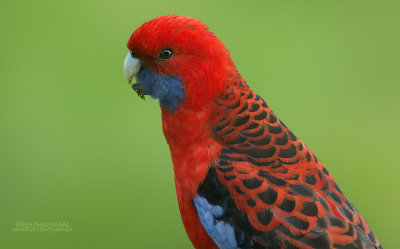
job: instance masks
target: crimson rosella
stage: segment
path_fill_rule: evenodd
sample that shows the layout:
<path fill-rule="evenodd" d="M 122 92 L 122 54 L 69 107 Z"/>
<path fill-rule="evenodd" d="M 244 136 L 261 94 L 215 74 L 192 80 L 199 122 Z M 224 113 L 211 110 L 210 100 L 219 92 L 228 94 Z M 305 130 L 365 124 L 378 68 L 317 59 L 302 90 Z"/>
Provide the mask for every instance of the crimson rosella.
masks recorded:
<path fill-rule="evenodd" d="M 218 248 L 223 249 L 249 248 L 356 249 L 382 248 L 377 238 L 361 215 L 344 195 L 329 172 L 309 148 L 287 128 L 283 122 L 273 113 L 265 101 L 252 90 L 238 72 L 225 45 L 201 22 L 191 17 L 169 15 L 156 18 L 145 23 L 133 32 L 127 44 L 129 51 L 124 63 L 124 72 L 129 84 L 135 77 L 137 83 L 131 86 L 141 95 L 148 95 L 159 100 L 162 112 L 162 128 L 171 152 L 175 177 L 176 191 L 181 215 L 185 229 L 195 248 L 200 249 Z"/>

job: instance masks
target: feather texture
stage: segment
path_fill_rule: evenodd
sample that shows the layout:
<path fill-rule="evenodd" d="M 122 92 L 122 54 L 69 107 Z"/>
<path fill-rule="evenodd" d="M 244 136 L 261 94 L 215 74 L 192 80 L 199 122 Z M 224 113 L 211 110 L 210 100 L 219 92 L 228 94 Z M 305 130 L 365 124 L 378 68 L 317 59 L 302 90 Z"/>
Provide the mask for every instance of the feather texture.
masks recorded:
<path fill-rule="evenodd" d="M 222 219 L 233 223 L 238 231 L 247 231 L 247 237 L 253 241 L 254 246 L 265 248 L 381 248 L 376 237 L 363 218 L 344 195 L 329 172 L 306 145 L 291 132 L 274 114 L 263 99 L 255 94 L 239 76 L 235 83 L 228 87 L 224 95 L 217 99 L 216 103 L 220 106 L 217 117 L 218 123 L 214 126 L 212 135 L 222 146 L 221 153 L 218 159 L 212 166 L 217 174 L 209 172 L 219 184 L 207 187 L 207 195 L 200 185 L 201 193 L 213 204 L 220 204 L 228 198 L 234 199 L 227 208 L 235 211 L 228 212 Z M 216 197 L 213 193 L 220 191 L 222 187 L 228 189 L 229 197 Z M 237 216 L 242 219 L 237 221 Z"/>
<path fill-rule="evenodd" d="M 190 17 L 169 15 L 159 17 L 145 23 L 133 33 L 128 43 L 129 50 L 139 59 L 143 66 L 137 77 L 146 94 L 159 99 L 161 104 L 163 132 L 169 145 L 174 168 L 176 189 L 180 211 L 185 229 L 195 248 L 200 249 L 258 249 L 262 248 L 277 249 L 364 249 L 383 248 L 364 219 L 340 190 L 334 178 L 309 148 L 285 126 L 283 122 L 273 113 L 265 101 L 252 91 L 237 71 L 228 51 L 220 40 L 200 21 Z M 166 61 L 157 60 L 158 56 L 165 48 L 174 52 L 174 57 Z"/>

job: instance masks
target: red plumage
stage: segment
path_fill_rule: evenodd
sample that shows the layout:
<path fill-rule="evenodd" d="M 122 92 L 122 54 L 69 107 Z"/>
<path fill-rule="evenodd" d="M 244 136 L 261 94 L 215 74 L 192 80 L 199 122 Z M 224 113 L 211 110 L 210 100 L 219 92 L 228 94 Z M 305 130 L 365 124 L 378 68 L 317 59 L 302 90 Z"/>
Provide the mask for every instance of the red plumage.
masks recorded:
<path fill-rule="evenodd" d="M 145 23 L 134 32 L 130 38 L 128 45 L 129 50 L 133 50 L 139 55 L 143 63 L 155 73 L 175 76 L 179 76 L 185 85 L 185 95 L 189 97 L 184 99 L 183 106 L 190 109 L 200 109 L 223 91 L 228 77 L 235 68 L 227 50 L 217 37 L 211 32 L 207 28 L 204 24 L 195 19 L 182 16 L 170 16 L 162 16 Z M 169 47 L 173 47 L 176 54 L 174 60 L 168 61 L 161 63 L 153 59 L 161 49 Z"/>
<path fill-rule="evenodd" d="M 244 214 L 244 218 L 255 232 L 251 235 L 253 248 L 273 248 L 264 235 L 271 232 L 279 238 L 274 246 L 281 248 L 381 248 L 378 240 L 365 221 L 340 190 L 332 176 L 307 146 L 290 131 L 273 113 L 263 99 L 254 93 L 238 73 L 225 47 L 214 34 L 210 32 L 204 24 L 192 18 L 181 16 L 162 16 L 145 23 L 133 33 L 128 43 L 128 48 L 136 53 L 145 66 L 157 74 L 179 77 L 184 86 L 184 98 L 179 108 L 174 113 L 162 107 L 162 124 L 164 133 L 170 149 L 174 167 L 177 196 L 184 226 L 194 246 L 199 249 L 217 248 L 200 221 L 193 201 L 211 168 L 216 170 L 218 184 L 227 189 L 234 204 L 234 209 Z M 164 48 L 172 48 L 175 52 L 175 56 L 172 60 L 160 62 L 154 59 L 157 53 Z M 234 224 L 237 229 L 245 229 L 239 225 Z"/>
<path fill-rule="evenodd" d="M 197 194 L 198 187 L 206 176 L 210 163 L 218 158 L 221 149 L 219 144 L 211 138 L 210 128 L 208 125 L 209 115 L 209 111 L 205 110 L 200 111 L 182 110 L 175 114 L 171 114 L 166 110 L 162 108 L 162 121 L 164 134 L 168 142 L 174 167 L 176 191 L 181 215 L 186 231 L 195 248 L 217 248 L 208 235 L 202 225 L 200 221 L 193 203 L 193 199 Z"/>

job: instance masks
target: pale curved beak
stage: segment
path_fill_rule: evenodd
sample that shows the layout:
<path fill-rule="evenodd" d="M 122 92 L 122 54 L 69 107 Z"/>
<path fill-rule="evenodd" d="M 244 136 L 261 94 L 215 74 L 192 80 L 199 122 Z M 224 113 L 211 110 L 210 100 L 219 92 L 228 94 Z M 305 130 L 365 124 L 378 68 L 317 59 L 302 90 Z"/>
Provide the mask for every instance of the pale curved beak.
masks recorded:
<path fill-rule="evenodd" d="M 130 51 L 126 56 L 123 67 L 125 77 L 129 84 L 131 84 L 132 80 L 138 73 L 139 72 L 142 65 L 141 61 L 138 58 L 132 57 Z"/>

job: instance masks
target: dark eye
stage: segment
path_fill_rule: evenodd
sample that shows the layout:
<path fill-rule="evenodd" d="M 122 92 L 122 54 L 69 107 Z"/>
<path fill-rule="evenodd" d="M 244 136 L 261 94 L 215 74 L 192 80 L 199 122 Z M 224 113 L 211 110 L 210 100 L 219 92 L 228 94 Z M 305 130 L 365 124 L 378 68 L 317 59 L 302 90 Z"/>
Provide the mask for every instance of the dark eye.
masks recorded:
<path fill-rule="evenodd" d="M 138 57 L 136 53 L 132 50 L 131 52 L 130 50 L 130 54 L 133 58 L 137 58 Z"/>
<path fill-rule="evenodd" d="M 171 49 L 167 48 L 166 48 L 162 50 L 161 51 L 158 56 L 159 61 L 160 60 L 165 60 L 163 61 L 169 60 L 173 57 L 174 53 Z"/>

